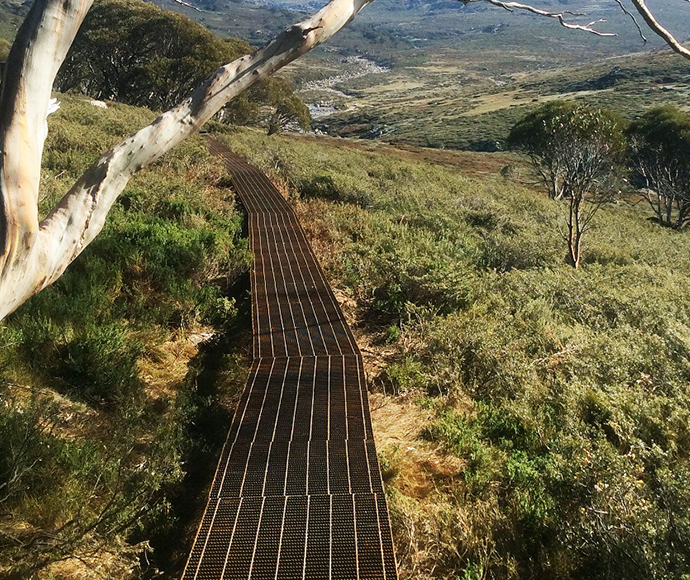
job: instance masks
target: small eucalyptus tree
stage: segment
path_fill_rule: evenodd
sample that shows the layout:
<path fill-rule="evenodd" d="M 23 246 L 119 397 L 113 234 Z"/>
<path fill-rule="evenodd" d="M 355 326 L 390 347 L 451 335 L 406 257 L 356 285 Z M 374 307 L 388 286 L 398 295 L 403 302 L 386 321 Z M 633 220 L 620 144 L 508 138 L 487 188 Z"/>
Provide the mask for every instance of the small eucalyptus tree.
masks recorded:
<path fill-rule="evenodd" d="M 630 160 L 633 171 L 641 178 L 645 186 L 645 195 L 660 225 L 676 229 L 681 229 L 690 222 L 690 114 L 679 111 L 671 107 L 662 107 L 650 110 L 640 119 L 631 125 L 628 132 Z"/>
<path fill-rule="evenodd" d="M 511 131 L 508 141 L 511 146 L 527 154 L 553 199 L 561 201 L 566 205 L 566 229 L 564 235 L 568 248 L 567 261 L 577 269 L 581 261 L 583 236 L 590 227 L 593 217 L 601 206 L 612 199 L 611 179 L 618 169 L 625 147 L 623 121 L 614 113 L 571 102 L 554 101 L 529 114 L 515 125 Z"/>
<path fill-rule="evenodd" d="M 311 125 L 311 116 L 308 108 L 298 96 L 294 94 L 291 84 L 286 79 L 274 77 L 271 82 L 265 83 L 266 101 L 275 104 L 275 108 L 267 120 L 267 129 L 269 136 L 281 132 L 289 123 L 296 123 L 303 130 L 308 130 Z"/>

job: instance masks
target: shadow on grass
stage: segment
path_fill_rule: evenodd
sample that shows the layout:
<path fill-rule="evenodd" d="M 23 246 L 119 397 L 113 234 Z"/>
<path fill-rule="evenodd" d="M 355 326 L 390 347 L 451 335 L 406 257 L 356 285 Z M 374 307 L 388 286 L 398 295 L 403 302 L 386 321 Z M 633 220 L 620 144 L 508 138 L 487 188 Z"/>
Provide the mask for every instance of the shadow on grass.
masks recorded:
<path fill-rule="evenodd" d="M 197 356 L 191 361 L 186 379 L 189 402 L 184 403 L 192 406 L 191 419 L 188 423 L 187 439 L 189 443 L 183 461 L 185 476 L 177 486 L 168 492 L 167 499 L 170 506 L 167 521 L 148 537 L 153 552 L 146 555 L 142 567 L 145 571 L 141 578 L 180 578 L 205 508 L 218 461 L 234 411 L 241 395 L 251 362 L 251 306 L 249 274 L 245 274 L 229 290 L 228 295 L 235 298 L 238 313 L 212 337 L 200 346 Z"/>

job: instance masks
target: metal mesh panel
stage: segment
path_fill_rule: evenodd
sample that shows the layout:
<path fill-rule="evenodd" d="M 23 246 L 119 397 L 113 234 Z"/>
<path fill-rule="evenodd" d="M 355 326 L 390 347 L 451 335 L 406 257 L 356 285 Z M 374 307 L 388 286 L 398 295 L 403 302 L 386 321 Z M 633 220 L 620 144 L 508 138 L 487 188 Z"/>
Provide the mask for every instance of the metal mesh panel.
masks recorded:
<path fill-rule="evenodd" d="M 292 209 L 264 175 L 215 141 L 210 142 L 211 151 L 225 160 L 233 178 L 233 187 L 248 213 L 250 245 L 256 259 L 251 273 L 254 362 L 223 448 L 207 506 L 183 576 L 184 580 L 227 580 L 231 579 L 392 580 L 397 578 L 390 528 L 372 433 L 361 355 L 342 313 Z"/>

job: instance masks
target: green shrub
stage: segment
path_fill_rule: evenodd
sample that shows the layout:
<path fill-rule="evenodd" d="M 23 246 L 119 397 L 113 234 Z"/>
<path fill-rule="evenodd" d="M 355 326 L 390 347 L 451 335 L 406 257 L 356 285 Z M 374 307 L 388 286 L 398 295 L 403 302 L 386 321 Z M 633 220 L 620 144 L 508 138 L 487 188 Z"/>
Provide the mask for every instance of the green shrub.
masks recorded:
<path fill-rule="evenodd" d="M 393 392 L 397 394 L 414 391 L 424 388 L 424 376 L 421 364 L 417 361 L 410 357 L 405 357 L 401 362 L 392 364 L 386 369 L 386 377 L 392 386 Z"/>
<path fill-rule="evenodd" d="M 143 353 L 143 346 L 118 324 L 88 328 L 56 350 L 54 374 L 69 383 L 77 396 L 95 402 L 121 403 L 126 404 L 141 385 L 141 381 L 136 362 Z"/>
<path fill-rule="evenodd" d="M 306 198 L 318 198 L 333 201 L 339 201 L 345 203 L 349 203 L 364 208 L 368 207 L 371 204 L 373 197 L 371 193 L 358 187 L 354 184 L 343 182 L 342 178 L 338 180 L 328 173 L 319 175 L 311 179 L 303 182 L 299 188 L 301 195 Z"/>
<path fill-rule="evenodd" d="M 120 577 L 137 568 L 142 546 L 128 546 L 124 539 L 141 526 L 149 526 L 165 513 L 164 491 L 181 478 L 179 450 L 183 445 L 185 416 L 170 417 L 172 424 L 150 428 L 152 418 L 140 407 L 129 407 L 118 414 L 109 432 L 98 434 L 108 443 L 87 437 L 63 437 L 74 414 L 66 414 L 62 405 L 45 397 L 45 393 L 35 391 L 26 396 L 15 396 L 6 388 L 2 388 L 3 412 L 0 416 L 0 505 L 5 513 L 12 514 L 16 523 L 10 522 L 0 540 L 0 569 L 11 577 L 30 577 L 52 560 L 106 548 Z M 142 462 L 143 446 L 133 444 L 144 432 L 150 439 Z"/>

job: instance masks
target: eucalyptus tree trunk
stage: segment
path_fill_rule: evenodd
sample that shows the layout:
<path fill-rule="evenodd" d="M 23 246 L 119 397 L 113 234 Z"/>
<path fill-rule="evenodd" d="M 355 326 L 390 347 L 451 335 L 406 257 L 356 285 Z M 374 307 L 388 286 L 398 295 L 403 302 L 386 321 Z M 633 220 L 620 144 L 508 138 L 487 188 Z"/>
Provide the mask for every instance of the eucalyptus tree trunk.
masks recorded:
<path fill-rule="evenodd" d="M 568 263 L 575 268 L 579 268 L 581 256 L 581 248 L 583 229 L 581 222 L 581 208 L 584 200 L 582 195 L 573 193 L 568 200 L 569 204 L 567 221 L 568 233 Z"/>
<path fill-rule="evenodd" d="M 45 219 L 39 222 L 38 205 L 41 157 L 47 132 L 46 121 L 54 78 L 93 0 L 36 0 L 19 33 L 10 53 L 0 95 L 0 251 L 0 320 L 14 310 L 32 295 L 55 281 L 101 230 L 108 212 L 132 175 L 161 156 L 175 145 L 196 131 L 233 97 L 315 47 L 346 25 L 370 0 L 334 0 L 310 18 L 289 28 L 262 48 L 220 68 L 179 105 L 164 113 L 148 126 L 101 156 L 72 187 Z"/>

